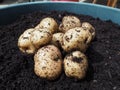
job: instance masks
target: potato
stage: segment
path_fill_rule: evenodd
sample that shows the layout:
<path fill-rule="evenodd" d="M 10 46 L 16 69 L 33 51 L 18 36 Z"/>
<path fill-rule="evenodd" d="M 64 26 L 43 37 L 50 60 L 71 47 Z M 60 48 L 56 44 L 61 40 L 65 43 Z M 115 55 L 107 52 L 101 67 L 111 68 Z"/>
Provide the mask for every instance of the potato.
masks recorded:
<path fill-rule="evenodd" d="M 34 59 L 35 63 L 34 66 L 34 70 L 37 76 L 42 77 L 40 78 L 45 78 L 49 80 L 53 80 L 57 78 L 58 78 L 61 73 L 62 69 L 62 58 L 61 53 L 57 47 L 53 45 L 48 45 L 46 46 L 45 46 L 39 49 L 37 53 L 35 54 Z"/>
<path fill-rule="evenodd" d="M 85 77 L 88 66 L 88 63 L 87 58 L 84 54 L 79 51 L 75 51 L 67 55 L 64 59 L 64 69 L 66 76 L 78 79 L 83 79 Z"/>
<path fill-rule="evenodd" d="M 43 29 L 37 28 L 36 30 L 35 28 L 35 32 L 34 30 L 31 35 L 33 36 L 30 38 L 30 39 L 32 43 L 35 47 L 36 48 L 38 49 L 39 48 L 43 46 L 44 45 L 48 44 L 52 39 L 52 35 L 50 31 L 48 29 L 44 28 Z"/>
<path fill-rule="evenodd" d="M 67 52 L 75 50 L 80 50 L 81 52 L 85 52 L 92 39 L 92 37 L 90 33 L 90 31 L 89 33 L 86 29 L 85 31 L 82 27 L 75 27 L 77 28 L 73 28 L 69 30 L 64 34 L 63 39 L 62 46 L 63 50 L 65 50 Z"/>
<path fill-rule="evenodd" d="M 48 17 L 45 18 L 41 20 L 41 22 L 34 28 L 45 28 L 51 31 L 51 33 L 53 33 L 57 32 L 58 28 L 58 25 L 54 18 Z"/>
<path fill-rule="evenodd" d="M 87 22 L 83 22 L 82 24 L 82 28 L 89 31 L 92 35 L 92 41 L 94 39 L 95 35 L 95 29 L 91 24 Z"/>
<path fill-rule="evenodd" d="M 78 18 L 75 16 L 64 16 L 62 20 L 62 22 L 59 27 L 59 31 L 64 32 L 64 33 L 70 29 L 77 27 L 80 27 L 81 26 L 81 22 L 80 22 L 79 18 Z"/>
<path fill-rule="evenodd" d="M 57 33 L 53 34 L 53 35 L 51 43 L 56 46 L 60 48 L 61 46 L 61 45 L 63 38 L 64 33 Z"/>
<path fill-rule="evenodd" d="M 23 53 L 32 54 L 34 53 L 36 49 L 33 44 L 32 44 L 30 40 L 31 34 L 34 30 L 33 28 L 29 29 L 28 29 L 19 37 L 18 42 L 18 46 L 19 48 Z"/>

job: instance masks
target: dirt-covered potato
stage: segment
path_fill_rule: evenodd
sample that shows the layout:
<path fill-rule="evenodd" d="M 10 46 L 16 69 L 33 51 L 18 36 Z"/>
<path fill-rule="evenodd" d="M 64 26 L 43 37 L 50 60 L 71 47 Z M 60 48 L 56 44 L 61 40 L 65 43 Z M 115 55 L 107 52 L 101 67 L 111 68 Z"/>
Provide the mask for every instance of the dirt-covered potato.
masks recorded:
<path fill-rule="evenodd" d="M 30 39 L 31 35 L 34 30 L 34 28 L 33 30 L 32 28 L 27 30 L 19 37 L 18 42 L 18 46 L 20 50 L 24 53 L 31 54 L 33 54 L 35 51 L 36 50 L 34 46 L 31 42 Z"/>
<path fill-rule="evenodd" d="M 95 29 L 91 24 L 87 22 L 83 22 L 82 24 L 82 28 L 89 31 L 92 35 L 92 41 L 94 39 L 95 35 Z"/>
<path fill-rule="evenodd" d="M 70 29 L 77 27 L 80 27 L 81 26 L 81 22 L 80 22 L 79 18 L 78 18 L 75 16 L 64 16 L 62 20 L 62 22 L 59 27 L 59 31 L 64 32 L 64 33 Z"/>
<path fill-rule="evenodd" d="M 45 28 L 51 31 L 51 33 L 53 33 L 57 32 L 58 28 L 58 25 L 54 18 L 48 17 L 45 18 L 41 20 L 41 22 L 34 28 Z"/>
<path fill-rule="evenodd" d="M 62 46 L 63 50 L 65 50 L 67 52 L 75 50 L 80 50 L 81 52 L 85 52 L 88 46 L 91 41 L 92 37 L 90 33 L 90 31 L 89 33 L 86 29 L 85 31 L 82 27 L 75 27 L 77 28 L 73 28 L 69 30 L 64 34 L 63 39 Z"/>
<path fill-rule="evenodd" d="M 42 47 L 42 46 L 47 44 L 52 40 L 52 36 L 51 32 L 47 29 L 46 28 L 40 29 L 42 28 L 36 28 L 32 33 L 32 35 L 31 33 L 32 37 L 30 39 L 32 43 L 35 47 L 35 48 L 39 49 L 38 48 Z"/>
<path fill-rule="evenodd" d="M 40 78 L 45 78 L 49 80 L 53 80 L 57 78 L 61 74 L 62 68 L 62 58 L 61 53 L 57 47 L 53 45 L 49 45 L 45 46 L 39 49 L 37 53 L 35 54 L 34 59 L 35 63 L 34 66 L 34 70 L 37 76 L 42 77 Z"/>
<path fill-rule="evenodd" d="M 64 33 L 57 33 L 53 34 L 53 35 L 51 43 L 56 46 L 59 47 L 61 47 L 61 45 L 63 38 Z"/>
<path fill-rule="evenodd" d="M 85 77 L 88 66 L 88 63 L 87 58 L 84 54 L 79 51 L 75 51 L 67 55 L 64 59 L 64 69 L 66 76 L 78 79 L 83 79 Z"/>

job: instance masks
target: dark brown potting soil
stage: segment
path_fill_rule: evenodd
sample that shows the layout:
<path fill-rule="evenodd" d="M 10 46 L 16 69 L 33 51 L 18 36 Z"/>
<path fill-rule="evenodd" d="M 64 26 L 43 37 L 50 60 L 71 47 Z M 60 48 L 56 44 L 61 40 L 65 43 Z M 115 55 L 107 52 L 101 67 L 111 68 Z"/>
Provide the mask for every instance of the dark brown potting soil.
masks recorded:
<path fill-rule="evenodd" d="M 63 16 L 67 15 L 71 15 L 72 13 L 64 12 L 58 12 L 55 11 L 47 13 L 41 12 L 36 12 L 29 14 L 21 16 L 18 20 L 11 24 L 3 26 L 0 26 L 0 90 L 120 90 L 120 26 L 111 22 L 112 21 L 103 21 L 97 18 L 94 18 L 90 16 L 73 14 L 79 17 L 81 21 L 82 22 L 86 21 L 90 23 L 95 27 L 96 31 L 96 36 L 94 40 L 91 44 L 86 53 L 87 56 L 89 61 L 89 66 L 88 71 L 86 76 L 87 77 L 82 80 L 79 81 L 65 76 L 64 71 L 62 74 L 57 80 L 53 81 L 48 81 L 40 78 L 35 75 L 34 70 L 34 65 L 33 56 L 35 55 L 28 55 L 21 53 L 19 49 L 18 50 L 17 42 L 18 38 L 26 29 L 34 27 L 38 24 L 41 19 L 47 16 L 50 16 L 54 18 L 60 23 Z"/>

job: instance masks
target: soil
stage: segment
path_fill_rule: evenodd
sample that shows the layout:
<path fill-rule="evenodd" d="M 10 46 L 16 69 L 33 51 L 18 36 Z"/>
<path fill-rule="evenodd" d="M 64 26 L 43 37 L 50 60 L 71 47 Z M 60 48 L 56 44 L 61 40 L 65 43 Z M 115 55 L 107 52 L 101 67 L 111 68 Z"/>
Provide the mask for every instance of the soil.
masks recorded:
<path fill-rule="evenodd" d="M 120 26 L 111 22 L 112 21 L 103 21 L 98 18 L 94 18 L 90 16 L 82 15 L 77 15 L 72 13 L 64 12 L 60 12 L 54 11 L 46 13 L 44 12 L 38 11 L 40 12 L 36 12 L 21 16 L 20 18 L 13 23 L 8 25 L 0 26 L 0 90 L 120 90 Z M 64 71 L 62 74 L 57 80 L 53 81 L 48 81 L 44 79 L 42 79 L 35 75 L 34 70 L 34 65 L 33 56 L 35 55 L 28 55 L 21 53 L 19 49 L 18 50 L 17 42 L 18 38 L 26 29 L 35 27 L 39 22 L 41 19 L 47 16 L 50 16 L 56 19 L 58 23 L 60 23 L 63 16 L 65 16 L 66 15 L 75 15 L 79 17 L 81 21 L 82 22 L 86 21 L 90 23 L 95 27 L 96 31 L 96 36 L 94 40 L 91 44 L 86 53 L 85 54 L 87 55 L 89 62 L 89 68 L 86 77 L 82 80 L 79 81 L 72 78 L 69 78 L 65 76 Z"/>

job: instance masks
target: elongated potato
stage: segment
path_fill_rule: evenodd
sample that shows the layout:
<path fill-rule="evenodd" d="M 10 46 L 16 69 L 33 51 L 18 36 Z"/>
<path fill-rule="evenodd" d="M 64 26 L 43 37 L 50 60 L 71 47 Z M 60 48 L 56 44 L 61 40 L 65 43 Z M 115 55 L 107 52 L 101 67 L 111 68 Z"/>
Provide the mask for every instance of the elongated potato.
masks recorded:
<path fill-rule="evenodd" d="M 53 80 L 57 78 L 58 78 L 61 73 L 62 69 L 62 57 L 60 52 L 58 48 L 53 45 L 48 45 L 46 46 L 45 46 L 39 49 L 37 53 L 35 54 L 34 59 L 35 63 L 34 66 L 34 70 L 37 76 L 42 77 L 40 78 L 45 78 L 49 80 Z"/>
<path fill-rule="evenodd" d="M 29 29 L 28 29 L 19 37 L 18 42 L 18 46 L 19 48 L 23 53 L 32 54 L 34 53 L 36 49 L 33 44 L 32 44 L 30 40 L 31 34 L 34 30 L 33 28 Z"/>

